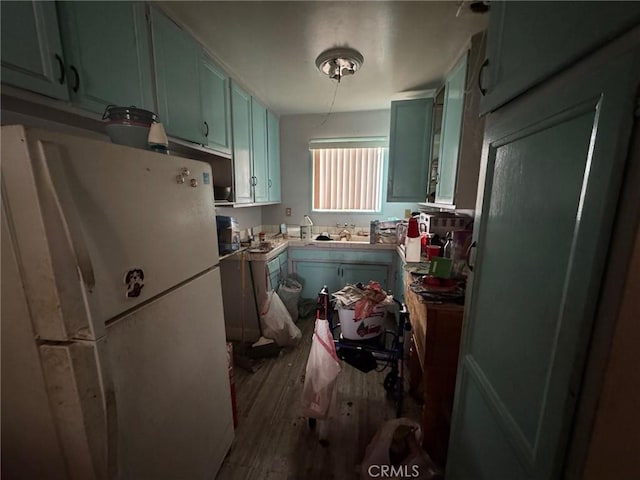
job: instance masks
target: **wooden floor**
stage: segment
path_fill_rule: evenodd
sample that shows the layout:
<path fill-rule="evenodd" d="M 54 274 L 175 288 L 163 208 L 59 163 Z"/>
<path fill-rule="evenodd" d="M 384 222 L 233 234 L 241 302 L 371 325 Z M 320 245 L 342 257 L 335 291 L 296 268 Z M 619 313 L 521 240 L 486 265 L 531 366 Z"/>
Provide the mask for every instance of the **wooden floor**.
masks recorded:
<path fill-rule="evenodd" d="M 382 384 L 387 371 L 363 373 L 342 361 L 342 370 L 338 378 L 336 401 L 331 417 L 312 430 L 306 418 L 300 415 L 301 396 L 307 358 L 311 343 L 314 318 L 301 319 L 298 324 L 303 334 L 300 344 L 295 348 L 281 351 L 280 356 L 266 360 L 256 373 L 250 373 L 236 366 L 235 375 L 239 421 L 234 443 L 217 476 L 216 480 L 317 480 L 347 480 L 359 478 L 358 466 L 363 458 L 366 447 L 379 427 L 388 419 L 395 417 L 395 404 L 387 396 Z M 412 398 L 405 396 L 403 416 L 419 421 L 421 408 Z"/>

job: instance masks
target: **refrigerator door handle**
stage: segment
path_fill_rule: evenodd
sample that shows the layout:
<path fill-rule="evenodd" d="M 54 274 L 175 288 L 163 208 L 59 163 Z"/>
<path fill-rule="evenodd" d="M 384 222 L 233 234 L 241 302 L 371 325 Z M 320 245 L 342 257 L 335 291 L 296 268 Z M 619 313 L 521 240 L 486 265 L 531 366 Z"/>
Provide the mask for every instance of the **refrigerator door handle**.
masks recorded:
<path fill-rule="evenodd" d="M 95 286 L 95 274 L 85 238 L 81 228 L 80 218 L 73 200 L 64 174 L 59 171 L 63 166 L 58 147 L 54 144 L 47 142 L 38 142 L 42 152 L 41 156 L 43 179 L 44 181 L 42 187 L 53 203 L 58 212 L 60 220 L 64 227 L 71 245 L 82 280 L 90 293 Z M 62 208 L 61 199 L 66 208 Z M 57 184 L 59 188 L 55 189 Z"/>

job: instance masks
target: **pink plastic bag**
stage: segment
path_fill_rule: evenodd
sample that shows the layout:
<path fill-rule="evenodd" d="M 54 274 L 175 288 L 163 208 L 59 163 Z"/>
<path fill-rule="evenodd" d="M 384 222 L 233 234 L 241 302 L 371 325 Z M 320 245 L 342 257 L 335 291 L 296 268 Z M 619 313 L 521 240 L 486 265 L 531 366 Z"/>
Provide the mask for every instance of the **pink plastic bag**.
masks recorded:
<path fill-rule="evenodd" d="M 314 335 L 307 363 L 302 398 L 302 415 L 312 418 L 323 419 L 327 417 L 332 398 L 333 390 L 338 375 L 341 369 L 328 321 L 323 319 L 316 319 Z"/>

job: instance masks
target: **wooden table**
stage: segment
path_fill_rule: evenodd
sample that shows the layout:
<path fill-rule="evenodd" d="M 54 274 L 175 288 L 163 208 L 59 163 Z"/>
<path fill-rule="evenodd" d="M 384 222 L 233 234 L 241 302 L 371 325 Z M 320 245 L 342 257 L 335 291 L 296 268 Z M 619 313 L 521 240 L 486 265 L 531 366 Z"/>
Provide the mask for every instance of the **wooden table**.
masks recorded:
<path fill-rule="evenodd" d="M 415 389 L 421 382 L 424 399 L 422 426 L 423 430 L 423 447 L 434 461 L 444 466 L 446 462 L 454 395 L 464 307 L 456 304 L 428 302 L 409 289 L 412 280 L 411 275 L 407 273 L 405 285 L 405 298 L 409 312 L 412 329 L 412 350 L 417 355 L 412 355 L 409 366 L 411 389 Z"/>

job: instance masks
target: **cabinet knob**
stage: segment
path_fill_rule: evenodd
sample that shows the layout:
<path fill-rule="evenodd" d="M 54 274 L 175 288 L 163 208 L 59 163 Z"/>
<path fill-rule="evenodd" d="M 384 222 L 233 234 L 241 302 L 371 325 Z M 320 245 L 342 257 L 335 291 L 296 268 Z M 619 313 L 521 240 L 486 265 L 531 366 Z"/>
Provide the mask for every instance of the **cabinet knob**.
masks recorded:
<path fill-rule="evenodd" d="M 72 88 L 73 92 L 76 93 L 79 91 L 80 83 L 80 77 L 78 71 L 75 66 L 71 65 L 70 70 L 74 73 L 75 81 L 74 85 Z"/>
<path fill-rule="evenodd" d="M 469 262 L 472 249 L 476 248 L 477 244 L 474 240 L 467 249 L 465 261 L 467 266 L 470 271 L 473 271 L 474 267 L 474 266 L 469 263 L 471 262 Z"/>
<path fill-rule="evenodd" d="M 59 84 L 63 84 L 65 79 L 65 68 L 64 63 L 60 55 L 55 53 L 55 57 L 58 63 L 60 72 L 60 77 L 59 75 L 58 82 Z"/>
<path fill-rule="evenodd" d="M 209 127 L 207 122 L 205 120 L 204 124 L 206 128 L 205 137 L 208 137 L 209 131 Z"/>

